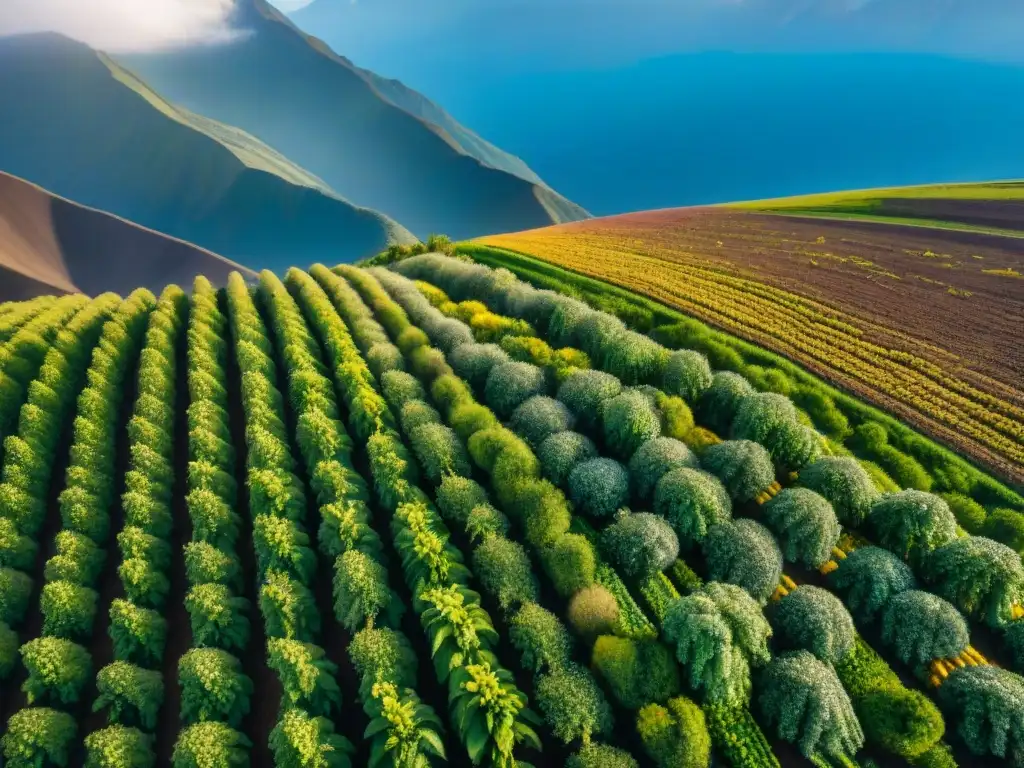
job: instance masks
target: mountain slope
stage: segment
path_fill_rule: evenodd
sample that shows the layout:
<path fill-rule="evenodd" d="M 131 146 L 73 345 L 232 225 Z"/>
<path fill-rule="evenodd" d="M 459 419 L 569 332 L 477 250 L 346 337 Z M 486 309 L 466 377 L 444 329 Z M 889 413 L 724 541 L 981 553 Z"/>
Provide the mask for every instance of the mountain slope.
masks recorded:
<path fill-rule="evenodd" d="M 295 28 L 284 16 L 261 0 L 240 0 L 234 24 L 246 33 L 234 44 L 195 47 L 121 58 L 169 99 L 193 111 L 246 130 L 312 172 L 347 199 L 390 215 L 421 237 L 436 230 L 461 238 L 480 234 L 586 217 L 586 212 L 542 186 L 488 166 L 469 154 L 443 127 L 429 123 L 394 105 L 361 70 Z M 388 88 L 397 102 L 399 88 Z"/>
<path fill-rule="evenodd" d="M 42 294 L 81 292 L 94 295 L 110 290 L 125 295 L 139 286 L 157 291 L 171 282 L 188 287 L 197 275 L 204 274 L 216 284 L 223 285 L 232 270 L 239 270 L 251 277 L 255 274 L 208 251 L 107 214 L 63 199 L 21 179 L 0 172 L 0 301 L 19 300 Z"/>
<path fill-rule="evenodd" d="M 411 236 L 391 220 L 340 199 L 325 184 L 242 131 L 181 110 L 161 98 L 130 73 L 84 45 L 56 35 L 42 34 L 0 39 L 0 170 L 26 179 L 64 197 L 197 244 L 252 267 L 279 268 L 321 260 L 352 260 L 375 252 L 394 240 L 407 241 Z"/>

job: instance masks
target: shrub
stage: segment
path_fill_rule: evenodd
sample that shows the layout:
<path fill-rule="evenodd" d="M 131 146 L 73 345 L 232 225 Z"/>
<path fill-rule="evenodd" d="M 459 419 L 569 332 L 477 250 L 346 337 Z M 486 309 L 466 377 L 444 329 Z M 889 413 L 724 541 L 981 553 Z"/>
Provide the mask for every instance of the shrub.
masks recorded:
<path fill-rule="evenodd" d="M 639 711 L 637 719 L 637 729 L 645 751 L 659 768 L 707 768 L 710 762 L 711 741 L 703 712 L 695 703 L 684 697 L 676 697 L 668 701 L 666 705 L 648 704 Z"/>
<path fill-rule="evenodd" d="M 643 394 L 635 390 L 626 390 L 618 395 L 603 402 L 602 407 L 603 436 L 606 446 L 623 460 L 628 460 L 642 444 L 661 435 L 661 424 L 659 415 L 653 406 Z"/>
<path fill-rule="evenodd" d="M 270 734 L 269 743 L 274 759 L 274 765 L 280 768 L 306 768 L 311 765 L 320 768 L 350 768 L 349 755 L 355 750 L 350 742 L 342 736 L 335 733 L 333 723 L 327 718 L 313 716 L 301 709 L 289 709 L 282 712 L 280 718 Z"/>
<path fill-rule="evenodd" d="M 30 570 L 36 561 L 38 551 L 38 547 L 32 538 L 19 534 L 17 527 L 13 521 L 0 516 L 0 567 L 7 567 L 22 570 Z"/>
<path fill-rule="evenodd" d="M 413 400 L 405 403 L 400 410 L 399 419 L 403 432 L 408 436 L 418 427 L 431 424 L 441 424 L 440 414 L 431 406 L 421 400 Z"/>
<path fill-rule="evenodd" d="M 458 406 L 475 402 L 472 393 L 466 383 L 461 379 L 453 374 L 439 375 L 430 386 L 431 397 L 445 413 L 449 413 Z"/>
<path fill-rule="evenodd" d="M 360 686 L 361 696 L 368 694 L 376 683 L 383 682 L 405 688 L 415 686 L 417 671 L 417 658 L 404 635 L 386 628 L 361 629 L 353 638 L 348 649 L 349 656 L 361 682 Z"/>
<path fill-rule="evenodd" d="M 912 759 L 923 755 L 935 746 L 945 733 L 945 723 L 935 704 L 922 693 L 899 686 L 886 686 L 870 692 L 855 702 L 857 713 L 869 744 L 877 744 L 887 751 L 905 758 Z"/>
<path fill-rule="evenodd" d="M 76 721 L 70 714 L 45 707 L 28 707 L 15 712 L 8 721 L 6 732 L 0 741 L 0 748 L 9 768 L 28 768 L 36 766 L 53 765 L 63 768 L 67 766 L 77 729 Z"/>
<path fill-rule="evenodd" d="M 809 651 L 821 661 L 834 665 L 847 655 L 853 647 L 856 635 L 852 618 L 842 602 L 826 590 L 813 586 L 802 586 L 780 599 L 772 624 L 780 641 L 788 648 Z"/>
<path fill-rule="evenodd" d="M 13 672 L 17 665 L 18 657 L 19 640 L 16 632 L 12 629 L 4 622 L 0 622 L 0 681 L 6 680 Z"/>
<path fill-rule="evenodd" d="M 565 598 L 594 583 L 596 567 L 596 558 L 593 547 L 582 534 L 565 533 L 544 549 L 543 562 L 554 589 L 561 597 Z"/>
<path fill-rule="evenodd" d="M 540 475 L 540 465 L 535 455 L 526 444 L 520 441 L 509 445 L 499 455 L 494 463 L 491 480 L 498 502 L 507 507 L 513 506 L 520 497 L 524 488 L 529 488 Z"/>
<path fill-rule="evenodd" d="M 668 351 L 663 347 L 644 335 L 633 331 L 626 331 L 617 335 L 606 345 L 602 355 L 596 356 L 603 360 L 603 367 L 616 376 L 625 384 L 638 384 L 649 381 L 657 380 L 662 376 L 668 356 Z"/>
<path fill-rule="evenodd" d="M 935 585 L 935 593 L 950 601 L 969 616 L 994 628 L 1000 628 L 1012 620 L 1013 606 L 1024 602 L 1024 569 L 1019 555 L 1009 547 L 986 538 L 969 536 L 957 539 L 934 550 L 926 562 L 926 578 Z"/>
<path fill-rule="evenodd" d="M 61 530 L 55 537 L 56 554 L 47 561 L 44 568 L 44 577 L 46 581 L 66 581 L 85 586 L 92 586 L 97 583 L 105 561 L 105 553 L 90 539 L 79 533 Z M 143 538 L 148 541 L 151 537 L 128 525 L 119 536 L 119 541 L 129 542 Z M 169 546 L 161 540 L 154 540 L 160 543 L 153 545 L 150 555 L 159 561 L 161 554 L 165 553 L 169 556 Z M 130 546 L 122 546 L 122 552 L 132 552 L 125 557 L 133 556 L 138 549 Z M 138 532 L 137 537 L 132 536 L 132 532 Z"/>
<path fill-rule="evenodd" d="M 572 639 L 564 625 L 554 614 L 534 602 L 526 602 L 516 612 L 510 621 L 509 636 L 510 642 L 519 653 L 523 667 L 535 674 L 560 669 L 569 663 L 572 650 Z"/>
<path fill-rule="evenodd" d="M 682 397 L 687 403 L 693 404 L 699 401 L 702 395 L 711 387 L 713 380 L 711 368 L 706 357 L 698 352 L 687 350 L 677 350 L 669 356 L 663 376 L 663 386 L 666 392 Z"/>
<path fill-rule="evenodd" d="M 713 431 L 724 434 L 729 431 L 734 417 L 742 401 L 754 392 L 753 387 L 739 374 L 727 371 L 721 371 L 713 375 L 711 383 L 697 402 L 696 413 L 699 421 Z"/>
<path fill-rule="evenodd" d="M 150 732 L 156 728 L 159 709 L 163 701 L 164 687 L 162 674 L 158 671 L 153 671 L 122 661 L 115 661 L 100 670 L 96 676 L 97 696 L 91 711 L 99 712 L 108 707 L 108 722 L 129 725 L 137 724 Z"/>
<path fill-rule="evenodd" d="M 233 552 L 227 552 L 205 542 L 192 541 L 184 546 L 184 554 L 186 579 L 190 584 L 211 583 L 219 583 L 231 586 L 236 585 L 240 582 L 241 574 L 241 566 Z"/>
<path fill-rule="evenodd" d="M 219 584 L 210 583 L 194 585 L 185 596 L 185 607 L 189 614 L 194 647 L 215 647 L 227 650 L 243 650 L 249 638 L 249 619 L 245 616 L 250 603 L 243 597 L 235 596 L 227 586 Z"/>
<path fill-rule="evenodd" d="M 929 552 L 956 539 L 956 522 L 948 506 L 938 496 L 915 490 L 908 490 L 883 497 L 872 506 L 869 516 L 869 522 L 880 544 L 898 556 L 913 563 L 921 563 Z"/>
<path fill-rule="evenodd" d="M 212 765 L 221 768 L 243 768 L 249 765 L 249 750 L 251 743 L 245 736 L 228 725 L 220 722 L 199 722 L 181 731 L 175 744 L 172 759 L 172 768 L 207 768 Z"/>
<path fill-rule="evenodd" d="M 582 370 L 572 374 L 560 385 L 557 396 L 579 420 L 584 427 L 589 429 L 597 426 L 602 412 L 602 403 L 617 396 L 622 390 L 621 381 L 610 374 L 595 370 Z"/>
<path fill-rule="evenodd" d="M 770 532 L 763 526 L 751 520 L 743 519 L 715 526 L 710 529 L 703 543 L 703 549 L 710 579 L 734 584 L 743 588 L 755 599 L 763 603 L 770 597 L 779 584 L 783 566 L 782 553 Z"/>
<path fill-rule="evenodd" d="M 499 422 L 491 410 L 482 404 L 473 402 L 460 405 L 454 408 L 450 415 L 449 422 L 452 428 L 462 440 L 467 440 L 478 432 L 500 426 Z"/>
<path fill-rule="evenodd" d="M 829 576 L 830 586 L 845 593 L 845 601 L 858 620 L 867 623 L 872 622 L 897 594 L 917 588 L 916 579 L 908 566 L 886 550 L 876 547 L 864 547 L 856 550 L 838 561 L 839 567 Z"/>
<path fill-rule="evenodd" d="M 649 703 L 662 703 L 678 693 L 679 687 L 678 668 L 668 649 L 656 641 L 644 641 L 605 635 L 598 638 L 593 647 L 592 664 L 595 670 L 606 682 L 615 699 L 625 708 L 635 710 Z"/>
<path fill-rule="evenodd" d="M 688 468 L 680 468 L 669 471 L 656 483 L 654 495 L 654 510 L 669 522 L 678 535 L 681 546 L 686 550 L 703 542 L 708 532 L 713 526 L 726 523 L 731 519 L 732 504 L 728 494 L 716 477 L 700 470 Z"/>
<path fill-rule="evenodd" d="M 545 546 L 555 542 L 568 532 L 571 519 L 571 511 L 565 496 L 548 481 L 534 480 L 520 484 L 514 504 L 506 507 L 517 511 L 525 519 L 526 540 L 536 546 Z"/>
<path fill-rule="evenodd" d="M 1019 672 L 1024 671 L 1024 622 L 1018 621 L 1013 621 L 1004 631 L 1003 639 L 1011 658 L 1011 666 Z M 4 676 L 0 673 L 0 680 Z"/>
<path fill-rule="evenodd" d="M 490 536 L 495 535 L 505 537 L 509 529 L 509 522 L 505 515 L 489 504 L 482 504 L 473 508 L 465 524 L 466 533 L 471 543 L 475 545 L 480 543 Z"/>
<path fill-rule="evenodd" d="M 386 373 L 390 371 L 399 371 L 404 369 L 404 362 L 401 351 L 391 343 L 381 342 L 372 345 L 367 352 L 366 361 L 369 368 L 375 377 L 379 379 Z"/>
<path fill-rule="evenodd" d="M 718 478 L 733 500 L 739 503 L 752 501 L 775 481 L 775 473 L 769 453 L 759 444 L 744 439 L 723 442 L 707 447 L 701 455 L 701 464 L 703 468 Z"/>
<path fill-rule="evenodd" d="M 567 617 L 569 622 L 580 636 L 591 639 L 603 634 L 612 634 L 619 619 L 620 608 L 616 599 L 605 587 L 595 584 L 578 591 L 570 600 Z"/>
<path fill-rule="evenodd" d="M 382 374 L 380 386 L 386 400 L 394 406 L 399 406 L 410 401 L 416 400 L 425 401 L 427 396 L 423 386 L 416 377 L 404 371 L 398 370 L 392 370 Z"/>
<path fill-rule="evenodd" d="M 477 482 L 467 477 L 451 475 L 444 477 L 437 489 L 436 494 L 437 505 L 445 519 L 459 527 L 463 527 L 470 514 L 475 507 L 488 503 L 488 498 L 485 489 Z"/>
<path fill-rule="evenodd" d="M 500 418 L 509 418 L 517 407 L 534 395 L 542 394 L 545 390 L 546 384 L 543 372 L 540 368 L 527 363 L 511 362 L 495 366 L 488 376 L 484 391 L 485 400 Z"/>
<path fill-rule="evenodd" d="M 300 707 L 315 715 L 326 715 L 340 705 L 340 690 L 335 680 L 337 666 L 326 658 L 324 650 L 318 646 L 293 640 L 270 638 L 267 643 L 268 658 L 267 665 L 275 673 L 283 688 L 282 708 Z"/>
<path fill-rule="evenodd" d="M 968 625 L 965 620 L 952 604 L 935 595 L 917 590 L 909 590 L 892 597 L 883 615 L 882 632 L 883 641 L 892 647 L 897 656 L 907 664 L 924 664 L 934 659 L 956 657 L 966 648 L 970 641 Z"/>
<path fill-rule="evenodd" d="M 570 430 L 574 422 L 573 416 L 564 404 L 550 397 L 538 395 L 527 400 L 513 412 L 509 425 L 512 429 L 534 447 L 538 446 L 550 435 Z"/>
<path fill-rule="evenodd" d="M 418 348 L 422 347 L 429 346 L 430 341 L 425 332 L 417 327 L 409 326 L 399 333 L 396 339 L 396 346 L 401 350 L 403 354 L 409 354 Z"/>
<path fill-rule="evenodd" d="M 806 651 L 797 651 L 777 656 L 763 673 L 758 700 L 759 709 L 766 724 L 774 729 L 781 739 L 797 744 L 802 754 L 810 760 L 834 760 L 848 765 L 864 743 L 864 735 L 848 696 L 833 669 Z"/>
<path fill-rule="evenodd" d="M 156 756 L 154 752 L 154 737 L 137 729 L 118 725 L 112 725 L 89 734 L 85 739 L 85 747 L 86 751 L 85 768 L 152 768 L 156 763 Z"/>
<path fill-rule="evenodd" d="M 857 527 L 863 523 L 879 495 L 869 476 L 855 459 L 848 457 L 823 457 L 803 468 L 800 472 L 799 478 L 801 485 L 819 494 L 829 501 L 841 523 L 848 526 Z"/>
<path fill-rule="evenodd" d="M 577 464 L 597 457 L 598 453 L 592 441 L 578 432 L 562 431 L 550 435 L 540 443 L 537 452 L 544 476 L 557 485 L 562 485 L 566 482 L 571 471 Z"/>
<path fill-rule="evenodd" d="M 939 496 L 947 503 L 957 522 L 964 530 L 973 535 L 982 535 L 987 513 L 983 506 L 969 497 L 958 493 L 946 493 Z"/>
<path fill-rule="evenodd" d="M 611 710 L 601 690 L 588 670 L 575 664 L 571 663 L 538 677 L 536 685 L 536 696 L 537 704 L 551 728 L 553 734 L 566 744 L 578 739 L 588 744 L 592 736 L 611 733 L 613 723 Z"/>
<path fill-rule="evenodd" d="M 425 424 L 416 428 L 410 436 L 410 444 L 418 459 L 425 477 L 434 485 L 438 485 L 446 474 L 470 475 L 471 470 L 465 449 L 455 433 L 450 429 L 440 424 Z"/>
<path fill-rule="evenodd" d="M 771 393 L 759 393 L 744 398 L 733 420 L 730 433 L 734 439 L 752 441 L 760 444 L 767 450 L 775 465 L 782 471 L 795 471 L 817 458 L 821 451 L 821 445 L 816 433 L 800 424 L 795 407 L 789 399 L 782 395 Z"/>
<path fill-rule="evenodd" d="M 940 688 L 938 696 L 940 704 L 957 723 L 957 731 L 972 752 L 978 756 L 988 754 L 1007 759 L 1017 766 L 1024 755 L 1024 680 L 1019 676 L 994 666 L 969 667 L 954 669 Z"/>
<path fill-rule="evenodd" d="M 186 724 L 210 720 L 224 721 L 233 727 L 237 726 L 248 712 L 253 688 L 252 681 L 242 673 L 240 661 L 228 652 L 217 649 L 194 648 L 186 652 L 180 659 L 178 665 L 178 677 L 181 688 L 181 718 Z"/>
<path fill-rule="evenodd" d="M 372 626 L 379 619 L 388 626 L 397 626 L 403 611 L 402 603 L 389 588 L 386 568 L 359 550 L 351 550 L 342 554 L 335 562 L 334 589 L 334 609 L 336 618 L 342 626 L 353 632 L 364 626 Z"/>
<path fill-rule="evenodd" d="M 658 391 L 655 400 L 655 405 L 660 413 L 662 424 L 662 434 L 667 437 L 683 441 L 692 433 L 695 427 L 692 411 L 682 398 L 675 396 L 667 396 Z"/>
<path fill-rule="evenodd" d="M 53 701 L 71 705 L 78 701 L 84 687 L 92 676 L 91 654 L 84 647 L 65 639 L 50 637 L 41 637 L 24 643 L 20 649 L 21 658 L 28 675 L 21 688 L 27 694 L 27 701 L 30 705 L 44 696 Z"/>
<path fill-rule="evenodd" d="M 642 500 L 651 500 L 658 483 L 664 475 L 676 469 L 697 467 L 697 458 L 684 442 L 668 437 L 660 437 L 642 444 L 629 461 L 629 470 L 635 494 Z"/>
<path fill-rule="evenodd" d="M 475 465 L 490 474 L 499 455 L 510 446 L 522 444 L 522 440 L 510 430 L 502 426 L 497 426 L 477 432 L 468 440 L 468 450 Z"/>
<path fill-rule="evenodd" d="M 483 388 L 491 371 L 495 367 L 511 361 L 508 355 L 502 348 L 495 344 L 482 344 L 473 343 L 461 345 L 449 355 L 448 360 L 455 373 L 476 390 Z"/>
<path fill-rule="evenodd" d="M 839 542 L 841 531 L 839 522 L 830 503 L 814 491 L 803 488 L 785 489 L 764 506 L 766 525 L 777 537 L 784 556 L 787 561 L 801 564 L 808 568 L 817 568 L 830 559 L 832 550 Z"/>
<path fill-rule="evenodd" d="M 611 561 L 627 576 L 641 582 L 668 568 L 679 555 L 679 541 L 671 527 L 664 519 L 651 513 L 633 513 L 620 518 L 603 532 L 602 544 Z"/>
<path fill-rule="evenodd" d="M 43 616 L 43 634 L 73 640 L 86 639 L 91 635 L 97 608 L 98 596 L 95 590 L 64 581 L 56 581 L 45 584 L 42 589 L 40 599 L 40 609 Z"/>
<path fill-rule="evenodd" d="M 608 517 L 629 501 L 629 474 L 623 465 L 609 458 L 595 458 L 580 463 L 569 473 L 568 484 L 570 496 L 573 502 L 587 514 L 594 517 Z"/>
<path fill-rule="evenodd" d="M 1024 553 L 1024 513 L 1008 509 L 995 509 L 987 518 L 981 531 L 982 535 L 1007 546 L 1018 554 Z"/>
<path fill-rule="evenodd" d="M 567 761 L 565 768 L 638 768 L 638 763 L 625 751 L 607 745 L 592 743 L 583 746 L 578 753 L 571 755 Z"/>
<path fill-rule="evenodd" d="M 283 637 L 291 639 L 308 639 L 320 628 L 319 612 L 310 589 L 294 579 L 286 573 L 278 571 L 268 571 L 259 590 L 259 609 L 263 617 L 266 634 L 271 637 Z"/>
<path fill-rule="evenodd" d="M 473 572 L 477 577 L 482 588 L 495 599 L 504 611 L 522 603 L 536 601 L 538 597 L 538 587 L 528 555 L 522 545 L 500 536 L 489 536 L 474 551 L 472 556 Z"/>

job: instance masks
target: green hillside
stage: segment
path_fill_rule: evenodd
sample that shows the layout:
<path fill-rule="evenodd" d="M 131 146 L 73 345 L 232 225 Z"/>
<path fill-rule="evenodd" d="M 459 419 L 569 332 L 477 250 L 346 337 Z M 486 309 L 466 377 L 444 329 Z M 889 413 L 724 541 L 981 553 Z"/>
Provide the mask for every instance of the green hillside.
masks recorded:
<path fill-rule="evenodd" d="M 55 35 L 31 35 L 0 39 L 0 98 L 9 107 L 0 126 L 0 170 L 19 176 L 67 198 L 191 242 L 249 266 L 279 268 L 323 259 L 350 260 L 370 254 L 394 241 L 405 242 L 412 237 L 391 219 L 343 200 L 322 181 L 243 131 L 188 112 L 170 103 L 121 66 L 83 45 Z"/>
<path fill-rule="evenodd" d="M 362 71 L 298 29 L 263 0 L 245 0 L 238 4 L 235 23 L 248 34 L 229 45 L 192 47 L 151 54 L 124 56 L 120 59 L 174 103 L 224 123 L 241 127 L 322 179 L 347 200 L 388 214 L 421 238 L 437 230 L 458 238 L 539 226 L 587 217 L 586 212 L 543 186 L 489 165 L 507 165 L 512 161 L 492 148 L 478 152 L 483 145 L 449 119 L 441 126 L 427 120 L 438 117 L 434 108 L 412 105 L 413 96 Z"/>

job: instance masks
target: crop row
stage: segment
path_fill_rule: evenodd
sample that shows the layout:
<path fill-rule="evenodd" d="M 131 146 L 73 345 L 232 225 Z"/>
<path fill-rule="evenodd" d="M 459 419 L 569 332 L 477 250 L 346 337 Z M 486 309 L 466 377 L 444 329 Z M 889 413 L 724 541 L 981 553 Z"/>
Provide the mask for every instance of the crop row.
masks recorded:
<path fill-rule="evenodd" d="M 674 463 L 679 470 L 688 462 L 686 447 L 669 441 L 652 439 L 658 432 L 658 418 L 644 417 L 644 398 L 635 396 L 632 404 L 625 395 L 613 397 L 617 390 L 607 391 L 610 384 L 607 374 L 578 375 L 569 377 L 562 389 L 566 402 L 576 401 L 576 416 L 602 412 L 601 404 L 592 396 L 604 388 L 607 395 L 603 434 L 597 435 L 598 441 L 615 446 L 627 454 L 636 454 L 636 470 L 640 487 L 653 488 L 651 474 L 653 467 L 663 472 Z M 819 504 L 813 503 L 814 493 L 801 491 L 783 497 L 773 504 L 769 522 L 780 536 L 788 552 L 797 556 L 808 553 L 821 564 L 838 538 L 839 526 L 827 502 L 818 497 Z M 726 535 L 728 526 L 722 527 L 716 534 L 715 549 L 738 552 L 732 558 L 736 565 L 725 564 L 725 571 L 719 575 L 743 584 L 761 599 L 767 598 L 777 585 L 782 566 L 782 556 L 768 532 L 757 533 L 759 526 L 751 522 L 751 527 L 737 528 L 732 536 Z M 713 471 L 725 480 L 736 501 L 748 501 L 756 495 L 764 502 L 770 494 L 762 494 L 774 480 L 775 470 L 767 454 L 758 455 L 759 445 L 736 443 L 716 446 L 707 450 L 705 456 Z M 608 459 L 594 459 L 575 479 L 576 492 L 570 491 L 580 505 L 597 514 L 609 514 L 629 499 L 629 474 L 624 467 Z M 541 425 L 545 428 L 564 429 L 567 410 L 548 398 L 537 397 L 513 416 L 513 420 Z M 799 440 L 769 442 L 776 447 L 776 469 L 780 457 L 795 469 L 806 457 Z M 671 514 L 671 505 L 688 493 L 685 472 L 677 472 L 663 492 L 662 510 Z M 558 465 L 557 452 L 578 451 L 582 442 L 570 438 L 570 433 L 563 433 L 548 448 L 548 453 Z M 720 503 L 718 513 L 703 521 L 695 533 L 701 533 L 714 525 L 726 522 L 729 511 Z M 669 369 L 677 381 L 692 382 L 694 377 L 678 357 Z M 798 425 L 792 418 L 790 428 L 776 415 L 776 429 L 799 434 Z M 693 530 L 682 530 L 686 543 L 691 546 L 696 543 Z M 755 427 L 759 415 L 755 406 L 746 418 Z M 688 527 L 677 513 L 674 521 L 678 529 Z M 762 557 L 750 552 L 743 554 L 743 549 L 756 549 L 761 544 Z M 644 430 L 648 441 L 643 453 L 637 450 L 644 441 Z M 904 625 L 904 635 L 915 626 L 911 621 Z M 498 382 L 489 380 L 488 387 L 499 389 Z M 766 566 L 752 572 L 751 563 Z M 524 368 L 519 370 L 521 380 L 527 378 Z M 831 465 L 827 465 L 818 472 L 819 478 Z M 692 512 L 684 505 L 685 518 Z M 956 655 L 966 649 L 966 642 L 958 650 Z M 898 510 L 901 500 L 897 497 L 894 502 Z M 706 371 L 703 378 L 710 379 L 710 371 Z M 727 499 L 724 489 L 719 495 Z M 589 388 L 591 395 L 589 399 L 585 396 Z M 735 573 L 736 568 L 746 573 Z"/>
<path fill-rule="evenodd" d="M 0 304 L 0 344 L 6 343 L 14 333 L 26 323 L 43 311 L 53 305 L 57 299 L 52 296 L 40 296 L 23 302 L 9 302 Z"/>
<path fill-rule="evenodd" d="M 28 706 L 12 714 L 2 748 L 10 763 L 48 760 L 65 765 L 77 732 L 76 717 L 60 708 L 75 708 L 92 676 L 92 656 L 82 644 L 91 641 L 99 602 L 98 588 L 110 525 L 110 508 L 116 488 L 114 458 L 121 399 L 126 377 L 135 364 L 147 319 L 156 302 L 149 292 L 140 289 L 123 302 L 109 293 L 95 300 L 58 334 L 29 390 L 29 400 L 21 409 L 18 436 L 9 438 L 5 458 L 3 496 L 21 512 L 15 521 L 22 535 L 34 540 L 49 513 L 47 502 L 58 446 L 73 404 L 78 400 L 65 487 L 59 498 L 61 527 L 54 540 L 54 554 L 42 568 L 46 583 L 40 592 L 41 636 L 21 645 L 21 661 L 27 675 L 22 687 Z M 20 588 L 2 590 L 10 600 L 24 594 L 20 615 L 25 616 L 31 581 Z"/>

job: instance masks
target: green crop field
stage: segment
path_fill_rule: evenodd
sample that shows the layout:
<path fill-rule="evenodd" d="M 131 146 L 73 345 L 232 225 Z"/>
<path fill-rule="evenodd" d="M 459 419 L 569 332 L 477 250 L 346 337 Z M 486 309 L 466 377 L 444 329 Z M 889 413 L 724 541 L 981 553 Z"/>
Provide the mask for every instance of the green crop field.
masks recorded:
<path fill-rule="evenodd" d="M 857 446 L 830 439 L 820 419 L 848 406 L 823 390 L 797 404 L 770 388 L 774 370 L 755 378 L 716 369 L 681 337 L 632 329 L 644 299 L 540 264 L 518 263 L 518 274 L 461 258 L 425 253 L 373 268 L 316 266 L 248 283 L 236 272 L 221 291 L 204 279 L 154 294 L 48 297 L 0 306 L 0 750 L 5 766 L 230 768 L 234 766 L 417 768 L 442 765 L 695 768 L 1024 766 L 1024 499 L 943 450 L 922 462 L 900 451 L 911 431 L 872 410 L 857 411 Z M 939 494 L 903 486 L 892 469 L 910 462 Z M 954 479 L 971 492 L 947 491 Z"/>

